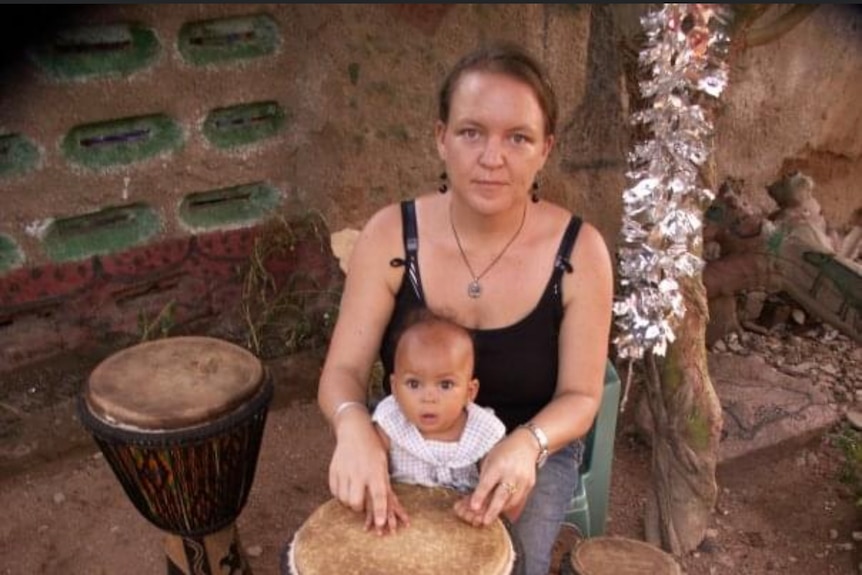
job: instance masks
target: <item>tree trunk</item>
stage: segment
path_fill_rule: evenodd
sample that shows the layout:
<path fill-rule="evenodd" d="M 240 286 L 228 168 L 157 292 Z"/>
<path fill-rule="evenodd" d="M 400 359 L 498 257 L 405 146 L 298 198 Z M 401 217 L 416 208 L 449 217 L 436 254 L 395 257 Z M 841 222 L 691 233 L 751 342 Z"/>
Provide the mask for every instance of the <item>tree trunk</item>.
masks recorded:
<path fill-rule="evenodd" d="M 698 277 L 680 280 L 680 290 L 685 300 L 687 311 L 677 330 L 677 338 L 670 346 L 664 360 L 650 353 L 644 357 L 647 372 L 646 395 L 652 417 L 652 466 L 653 492 L 647 501 L 645 521 L 647 541 L 677 555 L 695 549 L 703 539 L 717 496 L 715 473 L 722 421 L 721 407 L 709 377 L 704 339 L 707 311 L 705 288 Z"/>

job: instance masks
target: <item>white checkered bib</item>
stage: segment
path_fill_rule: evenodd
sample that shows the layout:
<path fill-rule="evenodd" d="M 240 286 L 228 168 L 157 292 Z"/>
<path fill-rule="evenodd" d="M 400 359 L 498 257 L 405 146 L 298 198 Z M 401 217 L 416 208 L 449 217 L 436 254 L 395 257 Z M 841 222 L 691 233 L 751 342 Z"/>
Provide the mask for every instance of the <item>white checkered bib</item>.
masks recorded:
<path fill-rule="evenodd" d="M 471 402 L 467 407 L 467 422 L 458 442 L 450 442 L 424 439 L 418 429 L 406 419 L 392 395 L 388 395 L 378 404 L 372 418 L 386 433 L 390 439 L 390 476 L 393 481 L 431 486 L 443 486 L 469 492 L 478 484 L 478 462 L 505 434 L 505 427 L 490 408 L 480 407 Z"/>

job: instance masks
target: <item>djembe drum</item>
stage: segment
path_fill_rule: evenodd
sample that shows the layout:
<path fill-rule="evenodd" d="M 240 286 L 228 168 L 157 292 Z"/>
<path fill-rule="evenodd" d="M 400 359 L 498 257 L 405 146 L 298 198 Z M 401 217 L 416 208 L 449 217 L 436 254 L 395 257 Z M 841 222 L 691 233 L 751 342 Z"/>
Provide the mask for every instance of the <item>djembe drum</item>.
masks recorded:
<path fill-rule="evenodd" d="M 399 527 L 395 533 L 380 536 L 373 530 L 364 530 L 365 514 L 355 512 L 334 499 L 330 499 L 314 511 L 295 534 L 281 554 L 281 575 L 448 575 L 452 574 L 489 575 L 520 575 L 523 571 L 522 549 L 507 520 L 498 519 L 488 527 L 474 527 L 457 518 L 452 509 L 454 502 L 463 495 L 453 490 L 395 483 L 393 489 L 409 515 L 411 525 Z"/>
<path fill-rule="evenodd" d="M 91 373 L 77 402 L 81 421 L 94 438 L 132 503 L 147 520 L 167 534 L 164 542 L 168 575 L 251 574 L 237 535 L 235 522 L 246 502 L 254 478 L 261 440 L 273 387 L 260 361 L 244 348 L 211 337 L 169 337 L 136 345 L 105 358 Z"/>
<path fill-rule="evenodd" d="M 562 560 L 560 575 L 681 575 L 681 568 L 671 555 L 654 546 L 642 541 L 616 536 L 600 536 L 583 540 L 576 544 L 568 555 Z"/>

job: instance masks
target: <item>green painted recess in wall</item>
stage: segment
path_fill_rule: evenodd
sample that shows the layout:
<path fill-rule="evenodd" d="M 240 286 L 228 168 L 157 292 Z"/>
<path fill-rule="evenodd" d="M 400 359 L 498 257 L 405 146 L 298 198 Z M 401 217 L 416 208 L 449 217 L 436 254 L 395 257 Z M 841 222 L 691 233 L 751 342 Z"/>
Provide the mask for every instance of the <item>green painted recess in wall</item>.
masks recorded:
<path fill-rule="evenodd" d="M 178 35 L 178 50 L 186 61 L 193 65 L 199 66 L 258 57 L 273 53 L 279 41 L 279 31 L 277 23 L 271 16 L 264 14 L 239 17 L 223 18 L 192 22 L 183 25 Z"/>
<path fill-rule="evenodd" d="M 285 111 L 277 102 L 271 101 L 238 105 L 224 108 L 214 109 L 208 116 L 203 127 L 204 134 L 213 144 L 220 148 L 225 148 L 252 143 L 272 136 L 279 132 L 285 121 Z"/>
<path fill-rule="evenodd" d="M 23 263 L 24 259 L 23 253 L 13 239 L 5 235 L 0 234 L 0 272 L 4 272 L 19 266 Z"/>
<path fill-rule="evenodd" d="M 182 142 L 182 133 L 178 124 L 166 115 L 157 114 L 153 115 L 119 119 L 77 126 L 70 130 L 64 139 L 62 146 L 67 158 L 90 168 L 97 168 L 121 165 L 143 160 L 162 152 L 178 148 Z"/>
<path fill-rule="evenodd" d="M 281 194 L 277 189 L 264 182 L 259 182 L 189 194 L 182 201 L 179 208 L 179 218 L 192 229 L 206 229 L 232 227 L 251 224 L 261 219 L 279 205 Z"/>
<path fill-rule="evenodd" d="M 160 220 L 154 209 L 147 204 L 130 204 L 123 206 L 108 207 L 92 213 L 56 220 L 48 227 L 43 243 L 47 255 L 54 261 L 67 261 L 84 259 L 88 256 L 112 253 L 142 243 L 160 230 Z"/>
<path fill-rule="evenodd" d="M 8 176 L 22 174 L 32 169 L 38 161 L 39 157 L 39 150 L 29 139 L 20 134 L 6 134 L 0 136 L 0 176 Z"/>
<path fill-rule="evenodd" d="M 116 23 L 118 24 L 80 26 L 61 30 L 48 41 L 34 47 L 28 52 L 31 58 L 46 75 L 58 80 L 70 80 L 112 76 L 125 76 L 152 63 L 159 53 L 159 43 L 154 31 L 137 23 Z"/>

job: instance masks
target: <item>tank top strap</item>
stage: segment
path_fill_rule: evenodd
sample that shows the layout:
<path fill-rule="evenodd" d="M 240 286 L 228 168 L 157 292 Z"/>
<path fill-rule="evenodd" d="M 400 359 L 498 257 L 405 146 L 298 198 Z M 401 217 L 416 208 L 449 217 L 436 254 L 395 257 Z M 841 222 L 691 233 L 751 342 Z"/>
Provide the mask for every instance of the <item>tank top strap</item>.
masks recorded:
<path fill-rule="evenodd" d="M 402 228 L 403 242 L 405 253 L 405 259 L 395 258 L 389 264 L 394 267 L 405 266 L 407 278 L 414 293 L 420 302 L 424 302 L 424 296 L 422 288 L 418 265 L 418 230 L 414 199 L 401 201 Z"/>
<path fill-rule="evenodd" d="M 574 270 L 570 260 L 571 252 L 576 241 L 582 222 L 581 218 L 573 215 L 570 220 L 560 244 L 555 261 L 554 270 L 555 280 L 559 280 L 562 276 L 562 272 L 572 273 Z"/>

